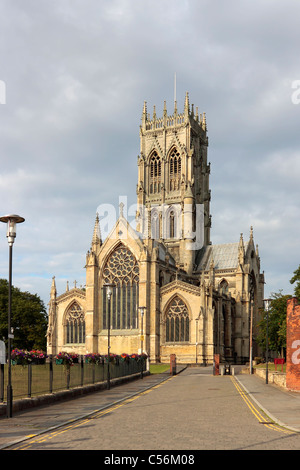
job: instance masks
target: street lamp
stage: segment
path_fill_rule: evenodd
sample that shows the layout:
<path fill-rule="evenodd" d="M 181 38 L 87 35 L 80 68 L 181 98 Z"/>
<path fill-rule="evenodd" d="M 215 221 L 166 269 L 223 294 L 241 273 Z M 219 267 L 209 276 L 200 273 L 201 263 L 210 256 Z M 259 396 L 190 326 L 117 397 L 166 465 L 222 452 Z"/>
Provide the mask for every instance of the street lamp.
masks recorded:
<path fill-rule="evenodd" d="M 249 357 L 249 373 L 252 374 L 253 360 L 253 318 L 253 299 L 252 294 L 251 292 L 250 303 L 250 346 Z"/>
<path fill-rule="evenodd" d="M 266 384 L 268 384 L 268 351 L 269 353 L 268 346 L 268 332 L 269 314 L 269 308 L 271 301 L 271 299 L 264 299 L 264 307 L 267 313 L 267 317 L 266 336 Z"/>
<path fill-rule="evenodd" d="M 110 323 L 111 317 L 111 298 L 113 291 L 114 284 L 103 284 L 106 289 L 106 293 L 108 301 L 107 323 L 108 333 L 108 362 L 107 375 L 107 388 L 109 391 L 110 387 L 110 327 L 111 321 Z"/>
<path fill-rule="evenodd" d="M 143 342 L 144 338 L 143 331 L 143 319 L 144 313 L 146 309 L 146 307 L 139 307 L 139 309 L 141 317 L 141 356 L 143 353 Z M 143 358 L 141 361 L 141 379 L 143 379 Z"/>
<path fill-rule="evenodd" d="M 9 282 L 8 305 L 8 374 L 7 397 L 7 417 L 12 417 L 12 404 L 13 398 L 11 376 L 11 339 L 13 338 L 13 334 L 11 324 L 11 300 L 12 278 L 12 249 L 13 245 L 16 235 L 16 224 L 24 222 L 24 218 L 14 214 L 0 217 L 1 222 L 7 223 L 7 236 L 9 247 Z"/>

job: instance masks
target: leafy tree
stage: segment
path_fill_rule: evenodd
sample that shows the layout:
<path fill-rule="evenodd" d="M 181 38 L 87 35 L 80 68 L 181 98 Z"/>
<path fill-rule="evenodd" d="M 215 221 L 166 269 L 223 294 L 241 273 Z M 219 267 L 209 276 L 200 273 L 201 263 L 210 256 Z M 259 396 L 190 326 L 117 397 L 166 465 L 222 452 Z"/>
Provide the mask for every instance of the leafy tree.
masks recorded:
<path fill-rule="evenodd" d="M 293 284 L 296 282 L 295 288 L 294 289 L 294 293 L 298 300 L 299 302 L 300 300 L 300 264 L 299 267 L 294 271 L 294 275 L 290 281 L 291 284 Z"/>
<path fill-rule="evenodd" d="M 268 340 L 269 350 L 277 353 L 283 355 L 283 349 L 286 348 L 286 325 L 287 303 L 287 299 L 291 297 L 290 295 L 283 295 L 281 291 L 278 293 L 273 293 L 271 296 L 271 301 L 269 306 L 268 333 Z M 259 328 L 259 332 L 256 338 L 259 345 L 266 351 L 266 340 L 267 318 L 267 311 L 264 310 L 262 318 L 258 325 Z"/>
<path fill-rule="evenodd" d="M 12 286 L 11 303 L 11 325 L 13 329 L 14 338 L 12 341 L 13 348 L 28 349 L 26 350 L 37 349 L 46 350 L 47 313 L 43 302 L 36 294 L 32 294 L 28 292 L 23 292 L 18 288 Z M 8 281 L 0 278 L 0 340 L 3 336 L 7 341 L 8 325 Z"/>

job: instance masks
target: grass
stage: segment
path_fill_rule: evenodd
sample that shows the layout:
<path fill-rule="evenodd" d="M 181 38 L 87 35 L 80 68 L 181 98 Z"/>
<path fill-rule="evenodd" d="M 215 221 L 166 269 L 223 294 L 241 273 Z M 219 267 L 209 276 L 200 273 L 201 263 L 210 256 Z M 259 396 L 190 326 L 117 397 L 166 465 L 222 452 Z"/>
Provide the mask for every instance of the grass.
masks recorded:
<path fill-rule="evenodd" d="M 170 370 L 170 364 L 150 364 L 150 374 L 157 374 Z"/>
<path fill-rule="evenodd" d="M 275 371 L 275 364 L 272 362 L 271 364 L 269 361 L 268 366 L 268 370 L 272 372 L 273 371 Z M 266 363 L 262 363 L 254 366 L 254 368 L 262 369 L 266 369 Z M 277 372 L 281 372 L 282 366 L 281 364 L 277 364 Z M 285 374 L 286 370 L 286 364 L 283 364 L 283 371 Z"/>

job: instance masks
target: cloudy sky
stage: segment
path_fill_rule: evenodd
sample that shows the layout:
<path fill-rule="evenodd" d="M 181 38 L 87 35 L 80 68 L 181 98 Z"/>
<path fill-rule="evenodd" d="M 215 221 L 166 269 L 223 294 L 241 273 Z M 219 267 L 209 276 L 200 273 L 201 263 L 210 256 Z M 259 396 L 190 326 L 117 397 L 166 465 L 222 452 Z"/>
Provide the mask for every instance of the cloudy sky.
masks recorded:
<path fill-rule="evenodd" d="M 294 293 L 289 281 L 300 262 L 300 102 L 300 3 L 295 0 L 115 0 L 0 0 L 0 214 L 17 213 L 27 220 L 17 228 L 13 265 L 13 282 L 15 286 L 39 295 L 48 305 L 51 280 L 55 275 L 59 295 L 65 291 L 66 283 L 85 285 L 85 255 L 90 246 L 97 207 L 103 204 L 113 204 L 117 209 L 120 196 L 126 197 L 129 206 L 136 203 L 137 159 L 139 152 L 139 129 L 144 99 L 152 115 L 153 105 L 160 116 L 166 99 L 169 114 L 173 114 L 174 76 L 176 72 L 176 94 L 179 112 L 183 110 L 185 91 L 189 92 L 190 102 L 206 113 L 209 139 L 209 159 L 211 163 L 212 219 L 212 243 L 238 242 L 241 232 L 247 241 L 252 224 L 266 279 L 265 296 L 275 292 Z M 8 248 L 5 224 L 0 225 L 0 278 L 8 277 Z"/>

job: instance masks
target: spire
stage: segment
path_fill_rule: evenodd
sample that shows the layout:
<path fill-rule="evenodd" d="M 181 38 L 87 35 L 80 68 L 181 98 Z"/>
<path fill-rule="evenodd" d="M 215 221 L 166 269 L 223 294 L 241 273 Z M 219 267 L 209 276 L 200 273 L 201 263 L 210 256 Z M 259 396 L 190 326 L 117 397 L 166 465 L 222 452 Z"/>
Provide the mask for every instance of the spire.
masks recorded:
<path fill-rule="evenodd" d="M 250 230 L 250 241 L 253 240 L 253 228 L 251 225 Z"/>
<path fill-rule="evenodd" d="M 147 105 L 146 101 L 144 101 L 143 110 L 143 118 L 144 116 L 147 117 Z"/>
<path fill-rule="evenodd" d="M 164 127 L 166 127 L 167 123 L 167 110 L 166 101 L 164 101 L 163 115 Z"/>
<path fill-rule="evenodd" d="M 189 99 L 188 92 L 186 92 L 185 100 L 184 109 L 184 113 L 186 117 L 188 116 L 189 112 Z"/>
<path fill-rule="evenodd" d="M 153 111 L 153 120 L 156 120 L 156 107 L 154 104 Z"/>
<path fill-rule="evenodd" d="M 56 289 L 55 276 L 52 277 L 52 282 L 50 295 L 51 299 L 55 299 L 56 297 L 57 292 Z"/>
<path fill-rule="evenodd" d="M 202 126 L 203 130 L 207 131 L 205 130 L 207 130 L 206 119 L 206 114 L 207 113 L 203 112 L 203 117 Z"/>
<path fill-rule="evenodd" d="M 145 100 L 144 103 L 143 107 L 142 120 L 142 126 L 145 130 L 147 118 L 147 104 Z"/>
<path fill-rule="evenodd" d="M 94 228 L 92 242 L 92 250 L 95 251 L 95 247 L 102 244 L 100 231 L 99 220 L 99 215 L 97 212 Z"/>
<path fill-rule="evenodd" d="M 238 250 L 238 259 L 240 265 L 244 264 L 245 251 L 244 250 L 243 234 L 241 232 L 240 238 Z"/>

